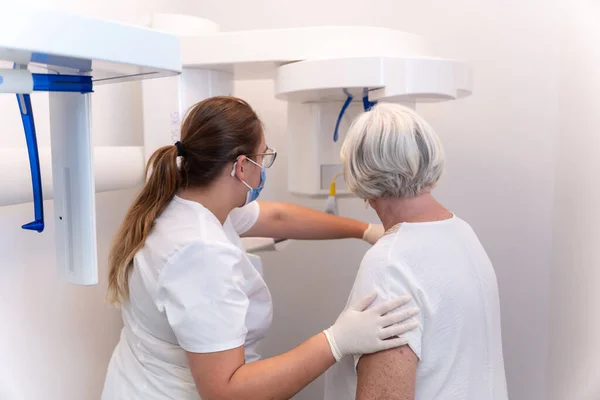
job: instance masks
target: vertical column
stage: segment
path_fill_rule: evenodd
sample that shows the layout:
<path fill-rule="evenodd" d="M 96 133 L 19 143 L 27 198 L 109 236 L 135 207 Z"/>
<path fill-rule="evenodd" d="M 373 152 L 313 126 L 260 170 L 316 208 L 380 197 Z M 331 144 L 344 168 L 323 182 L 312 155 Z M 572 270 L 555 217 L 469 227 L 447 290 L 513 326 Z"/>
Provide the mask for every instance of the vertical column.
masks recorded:
<path fill-rule="evenodd" d="M 93 155 L 90 118 L 90 95 L 75 93 L 50 93 L 49 103 L 50 107 L 51 146 L 54 201 L 54 215 L 56 230 L 56 250 L 59 273 L 62 278 L 74 284 L 91 285 L 98 283 L 95 199 L 93 164 Z"/>
<path fill-rule="evenodd" d="M 146 80 L 142 82 L 143 106 L 143 122 L 144 150 L 145 164 L 149 160 L 153 152 L 160 147 L 175 143 L 179 138 L 179 134 L 181 115 L 180 92 L 179 94 L 181 76 L 163 78 Z"/>
<path fill-rule="evenodd" d="M 157 148 L 172 144 L 180 139 L 180 126 L 186 112 L 192 105 L 209 97 L 220 95 L 230 95 L 232 91 L 232 75 L 226 72 L 204 69 L 184 68 L 181 75 L 175 77 L 147 80 L 142 83 L 143 92 L 144 138 L 145 158 L 146 162 Z M 151 27 L 180 37 L 218 32 L 219 28 L 216 24 L 205 19 L 183 15 L 169 14 L 154 14 Z"/>
<path fill-rule="evenodd" d="M 226 72 L 200 69 L 183 68 L 181 76 L 181 104 L 184 113 L 193 105 L 207 98 L 217 96 L 227 96 L 232 94 L 233 86 L 232 75 Z"/>

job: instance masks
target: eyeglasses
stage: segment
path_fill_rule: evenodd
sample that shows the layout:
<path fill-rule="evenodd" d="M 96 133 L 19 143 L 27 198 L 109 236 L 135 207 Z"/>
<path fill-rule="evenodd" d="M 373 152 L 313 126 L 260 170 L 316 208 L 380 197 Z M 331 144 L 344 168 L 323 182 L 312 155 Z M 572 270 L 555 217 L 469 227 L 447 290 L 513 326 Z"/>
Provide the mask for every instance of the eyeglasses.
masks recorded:
<path fill-rule="evenodd" d="M 267 148 L 267 149 L 264 153 L 260 153 L 247 155 L 245 156 L 250 157 L 263 156 L 262 162 L 262 166 L 265 168 L 270 168 L 273 164 L 275 160 L 277 155 L 277 151 L 275 149 Z"/>

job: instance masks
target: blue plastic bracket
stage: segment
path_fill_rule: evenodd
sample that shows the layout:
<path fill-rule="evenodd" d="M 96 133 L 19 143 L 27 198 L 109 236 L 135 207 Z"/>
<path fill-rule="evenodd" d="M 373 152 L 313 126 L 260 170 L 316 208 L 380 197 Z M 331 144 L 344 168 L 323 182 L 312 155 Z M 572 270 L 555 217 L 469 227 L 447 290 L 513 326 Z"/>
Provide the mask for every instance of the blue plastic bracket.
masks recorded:
<path fill-rule="evenodd" d="M 343 89 L 344 93 L 347 97 L 347 98 L 343 105 L 335 125 L 333 140 L 336 143 L 339 137 L 339 127 L 341 123 L 344 114 L 346 110 L 350 104 L 353 100 L 353 96 L 347 89 Z"/>
<path fill-rule="evenodd" d="M 17 93 L 16 95 L 23 124 L 28 151 L 29 160 L 32 184 L 34 207 L 34 221 L 22 226 L 23 229 L 41 232 L 44 230 L 43 192 L 39 156 L 33 111 L 29 94 L 21 94 Z M 92 76 L 63 75 L 55 74 L 33 74 L 33 91 L 72 92 L 88 93 L 93 91 Z M 14 64 L 14 69 L 26 69 L 25 65 Z"/>
<path fill-rule="evenodd" d="M 370 110 L 371 108 L 377 104 L 377 101 L 369 101 L 368 94 L 369 93 L 368 88 L 364 88 L 363 91 L 363 98 L 362 98 L 364 110 L 366 112 Z"/>
<path fill-rule="evenodd" d="M 352 95 L 347 89 L 343 89 L 344 93 L 347 97 L 347 98 L 343 105 L 335 125 L 333 140 L 335 142 L 337 142 L 339 135 L 339 127 L 341 123 L 343 116 L 350 104 L 354 100 Z M 364 111 L 366 112 L 370 110 L 373 106 L 377 104 L 377 101 L 373 102 L 369 101 L 368 96 L 368 88 L 363 88 L 363 95 L 362 99 Z"/>
<path fill-rule="evenodd" d="M 33 90 L 36 91 L 59 92 L 78 92 L 83 94 L 93 92 L 93 84 L 91 76 L 70 75 L 50 74 L 37 74 L 32 74 L 33 80 Z"/>

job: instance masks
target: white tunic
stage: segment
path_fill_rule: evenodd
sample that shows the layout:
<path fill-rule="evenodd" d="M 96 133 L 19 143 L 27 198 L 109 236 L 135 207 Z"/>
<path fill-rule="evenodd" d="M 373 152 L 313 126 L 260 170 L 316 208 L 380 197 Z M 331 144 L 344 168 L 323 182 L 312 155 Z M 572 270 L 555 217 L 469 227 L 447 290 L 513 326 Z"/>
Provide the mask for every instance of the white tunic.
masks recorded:
<path fill-rule="evenodd" d="M 252 263 L 244 250 L 239 236 L 253 226 L 260 214 L 257 201 L 233 211 L 223 226 L 210 211 L 198 203 L 182 199 L 176 196 L 157 220 L 143 247 L 135 256 L 134 267 L 129 280 L 130 298 L 122 307 L 124 327 L 108 368 L 102 400 L 131 400 L 200 399 L 187 363 L 186 352 L 208 353 L 231 349 L 244 345 L 246 362 L 257 361 L 256 344 L 266 335 L 272 321 L 272 305 L 271 296 L 260 272 Z"/>
<path fill-rule="evenodd" d="M 368 294 L 375 288 L 378 294 L 375 304 L 398 295 L 410 294 L 422 311 L 417 317 L 422 327 L 405 334 L 408 344 L 418 358 L 415 400 L 507 400 L 507 392 L 502 349 L 499 300 L 496 276 L 490 260 L 471 227 L 461 219 L 454 217 L 444 221 L 425 223 L 403 223 L 397 231 L 383 237 L 367 253 L 362 262 L 350 296 L 349 302 Z M 356 366 L 360 357 L 346 357 L 327 371 L 325 400 L 347 400 L 355 398 L 357 385 Z"/>

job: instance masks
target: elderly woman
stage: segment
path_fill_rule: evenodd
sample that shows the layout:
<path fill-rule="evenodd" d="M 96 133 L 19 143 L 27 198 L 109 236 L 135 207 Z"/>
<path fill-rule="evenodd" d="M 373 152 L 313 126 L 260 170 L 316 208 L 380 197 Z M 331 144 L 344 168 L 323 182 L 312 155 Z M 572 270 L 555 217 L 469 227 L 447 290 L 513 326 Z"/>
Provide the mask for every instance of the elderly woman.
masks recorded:
<path fill-rule="evenodd" d="M 485 251 L 471 227 L 435 200 L 431 192 L 441 176 L 444 165 L 444 152 L 441 142 L 431 127 L 414 110 L 395 104 L 379 104 L 357 118 L 347 133 L 342 152 L 346 182 L 354 194 L 368 202 L 378 215 L 387 232 L 368 252 L 363 259 L 350 296 L 350 303 L 376 286 L 379 301 L 402 294 L 410 294 L 422 312 L 416 317 L 421 327 L 403 335 L 408 344 L 399 348 L 365 356 L 347 357 L 329 371 L 326 378 L 326 400 L 343 399 L 455 399 L 468 400 L 507 399 L 507 393 L 502 348 L 499 298 L 495 272 Z"/>

